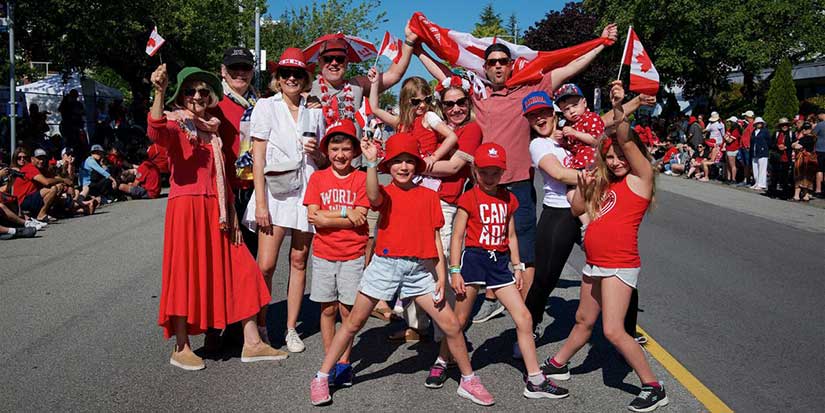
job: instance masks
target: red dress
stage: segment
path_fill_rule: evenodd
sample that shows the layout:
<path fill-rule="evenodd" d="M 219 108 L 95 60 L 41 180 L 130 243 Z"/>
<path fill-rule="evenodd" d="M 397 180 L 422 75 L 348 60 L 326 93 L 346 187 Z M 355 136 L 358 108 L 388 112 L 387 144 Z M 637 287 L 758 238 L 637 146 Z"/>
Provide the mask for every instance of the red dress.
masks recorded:
<path fill-rule="evenodd" d="M 439 139 L 439 135 L 434 130 L 425 128 L 423 124 L 424 116 L 417 116 L 414 120 L 410 133 L 415 137 L 418 143 L 420 155 L 423 157 L 431 156 L 438 148 L 439 143 L 444 139 Z"/>
<path fill-rule="evenodd" d="M 190 143 L 186 134 L 175 121 L 168 121 L 165 117 L 155 121 L 149 114 L 147 134 L 151 141 L 167 149 L 170 166 L 170 189 L 166 212 L 160 305 L 158 324 L 163 327 L 166 339 L 175 334 L 170 321 L 170 316 L 185 316 L 189 335 L 203 334 L 208 327 L 222 329 L 229 324 L 254 316 L 271 298 L 256 262 L 245 246 L 232 244 L 228 233 L 219 229 L 219 206 L 216 187 L 216 175 L 211 146 L 200 143 Z M 224 151 L 232 150 L 230 145 L 224 145 Z M 232 192 L 227 189 L 226 194 L 231 197 Z"/>

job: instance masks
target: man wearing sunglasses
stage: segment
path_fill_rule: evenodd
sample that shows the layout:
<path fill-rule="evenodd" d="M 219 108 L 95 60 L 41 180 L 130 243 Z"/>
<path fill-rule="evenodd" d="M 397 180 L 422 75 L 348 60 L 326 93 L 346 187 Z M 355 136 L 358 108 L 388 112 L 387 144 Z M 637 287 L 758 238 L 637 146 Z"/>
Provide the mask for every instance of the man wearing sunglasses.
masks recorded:
<path fill-rule="evenodd" d="M 319 101 L 328 121 L 332 118 L 347 118 L 354 119 L 354 113 L 358 111 L 362 103 L 364 96 L 369 96 L 371 83 L 365 75 L 360 75 L 349 78 L 346 75 L 349 60 L 348 55 L 353 55 L 346 40 L 337 38 L 328 40 L 321 47 L 318 63 L 321 69 L 318 77 L 314 81 L 309 95 Z M 402 48 L 401 58 L 398 63 L 393 63 L 387 71 L 381 74 L 380 87 L 380 92 L 385 91 L 400 81 L 407 69 L 412 55 L 413 50 L 418 38 L 409 28 L 405 26 L 405 33 L 406 39 Z M 331 99 L 337 99 L 338 114 L 331 113 L 330 108 L 334 107 L 331 103 Z"/>
<path fill-rule="evenodd" d="M 217 106 L 210 112 L 221 120 L 220 129 L 221 136 L 232 137 L 231 145 L 232 153 L 241 161 L 231 160 L 235 165 L 235 170 L 227 172 L 227 178 L 235 196 L 235 210 L 241 220 L 245 216 L 246 207 L 254 190 L 251 161 L 251 141 L 249 133 L 251 114 L 259 95 L 251 83 L 254 76 L 254 55 L 247 49 L 239 46 L 229 48 L 225 50 L 221 67 L 222 86 L 225 99 L 220 100 Z M 243 227 L 242 231 L 244 243 L 255 257 L 257 251 L 257 235 Z"/>

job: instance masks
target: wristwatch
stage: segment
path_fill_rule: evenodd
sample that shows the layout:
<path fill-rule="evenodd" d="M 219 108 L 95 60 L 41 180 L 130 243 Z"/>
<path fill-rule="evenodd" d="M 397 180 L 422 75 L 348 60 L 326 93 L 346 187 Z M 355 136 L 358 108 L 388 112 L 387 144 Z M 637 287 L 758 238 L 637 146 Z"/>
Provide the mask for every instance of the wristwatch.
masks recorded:
<path fill-rule="evenodd" d="M 512 264 L 512 267 L 513 271 L 519 270 L 521 271 L 525 271 L 526 269 L 526 267 L 524 263 L 521 263 L 517 264 Z"/>

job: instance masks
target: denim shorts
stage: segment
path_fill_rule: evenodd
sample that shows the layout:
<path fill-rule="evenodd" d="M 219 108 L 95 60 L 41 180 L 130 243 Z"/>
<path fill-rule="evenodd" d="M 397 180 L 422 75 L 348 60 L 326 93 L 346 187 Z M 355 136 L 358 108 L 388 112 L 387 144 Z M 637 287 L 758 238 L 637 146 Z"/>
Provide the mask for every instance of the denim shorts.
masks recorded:
<path fill-rule="evenodd" d="M 361 293 L 373 298 L 388 301 L 392 299 L 400 289 L 400 299 L 420 296 L 435 291 L 435 271 L 436 259 L 420 259 L 412 257 L 387 257 L 375 255 L 364 272 L 359 289 Z"/>
<path fill-rule="evenodd" d="M 532 180 L 527 180 L 509 183 L 505 185 L 506 189 L 513 193 L 520 204 L 513 216 L 517 236 L 519 245 L 519 255 L 522 262 L 528 267 L 532 267 L 535 261 L 535 239 L 537 222 L 536 211 L 537 196 Z"/>
<path fill-rule="evenodd" d="M 337 301 L 346 305 L 354 305 L 360 280 L 364 271 L 364 256 L 352 260 L 344 261 L 331 261 L 312 255 L 312 274 L 310 299 L 315 302 L 328 303 Z"/>
<path fill-rule="evenodd" d="M 475 285 L 481 285 L 491 289 L 507 286 L 515 283 L 514 275 L 510 270 L 510 256 L 509 252 L 504 252 L 492 251 L 474 247 L 468 247 L 463 251 L 461 262 L 461 274 L 466 284 Z"/>

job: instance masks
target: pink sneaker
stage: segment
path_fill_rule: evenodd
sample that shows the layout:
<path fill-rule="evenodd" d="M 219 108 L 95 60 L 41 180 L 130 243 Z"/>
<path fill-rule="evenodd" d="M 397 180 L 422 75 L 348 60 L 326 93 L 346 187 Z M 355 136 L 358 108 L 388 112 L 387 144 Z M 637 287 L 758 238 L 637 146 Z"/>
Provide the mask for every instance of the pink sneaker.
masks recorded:
<path fill-rule="evenodd" d="M 457 394 L 462 397 L 468 399 L 477 404 L 484 406 L 489 406 L 495 403 L 494 399 L 482 384 L 478 376 L 473 376 L 470 380 L 466 381 L 462 379 L 459 387 L 457 391 Z"/>
<path fill-rule="evenodd" d="M 311 403 L 316 406 L 325 404 L 331 402 L 331 397 L 329 391 L 328 378 L 323 378 L 315 377 L 311 382 L 311 386 L 310 390 L 311 396 Z"/>

